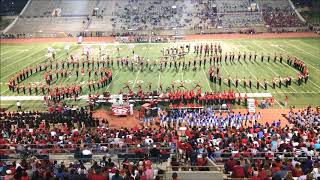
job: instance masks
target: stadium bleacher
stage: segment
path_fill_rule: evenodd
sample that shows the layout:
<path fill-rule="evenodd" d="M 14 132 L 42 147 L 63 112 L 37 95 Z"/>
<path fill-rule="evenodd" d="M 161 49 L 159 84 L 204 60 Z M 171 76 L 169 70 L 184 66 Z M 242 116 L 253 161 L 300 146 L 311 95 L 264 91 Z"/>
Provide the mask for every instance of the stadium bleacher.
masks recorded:
<path fill-rule="evenodd" d="M 59 31 L 73 34 L 86 31 L 93 32 L 106 32 L 105 35 L 111 34 L 116 31 L 127 32 L 139 32 L 144 31 L 149 33 L 153 30 L 169 30 L 173 33 L 180 30 L 182 32 L 190 30 L 197 32 L 207 29 L 213 30 L 219 28 L 228 28 L 237 32 L 238 28 L 255 27 L 259 30 L 266 25 L 281 28 L 300 27 L 307 26 L 297 16 L 287 0 L 275 0 L 269 1 L 263 0 L 251 1 L 247 0 L 235 1 L 231 1 L 219 0 L 206 2 L 193 0 L 169 1 L 155 1 L 157 0 L 141 1 L 122 0 L 118 1 L 101 1 L 97 0 L 87 1 L 77 1 L 79 0 L 65 1 L 33 0 L 12 28 L 7 33 L 27 33 L 35 31 L 52 32 Z M 54 10 L 59 9 L 59 13 L 55 15 Z M 191 3 L 194 6 L 186 6 Z M 265 32 L 268 28 L 262 28 Z M 54 27 L 57 23 L 58 27 Z"/>

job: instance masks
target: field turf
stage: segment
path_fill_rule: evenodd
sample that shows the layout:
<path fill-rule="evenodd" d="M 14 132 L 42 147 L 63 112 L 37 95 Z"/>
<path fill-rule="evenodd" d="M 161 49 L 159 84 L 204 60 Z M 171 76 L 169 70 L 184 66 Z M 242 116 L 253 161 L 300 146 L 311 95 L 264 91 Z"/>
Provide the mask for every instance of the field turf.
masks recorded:
<path fill-rule="evenodd" d="M 161 55 L 161 49 L 163 48 L 176 46 L 180 43 L 193 45 L 199 43 L 220 43 L 223 50 L 223 62 L 221 68 L 222 79 L 226 79 L 229 75 L 233 78 L 237 77 L 241 79 L 244 77 L 252 79 L 254 86 L 251 90 L 242 86 L 242 82 L 237 89 L 233 85 L 232 89 L 238 92 L 270 93 L 275 97 L 276 101 L 275 108 L 283 108 L 282 103 L 286 95 L 289 97 L 289 105 L 294 105 L 297 107 L 304 107 L 308 105 L 320 105 L 320 39 L 304 38 L 291 38 L 289 39 L 246 39 L 224 40 L 200 41 L 172 43 L 147 44 L 111 44 L 95 43 L 79 45 L 75 43 L 45 43 L 11 44 L 1 44 L 1 96 L 17 96 L 17 94 L 9 91 L 6 83 L 10 77 L 18 71 L 28 66 L 34 66 L 38 63 L 47 61 L 45 56 L 49 46 L 57 50 L 56 59 L 64 59 L 68 56 L 64 49 L 66 45 L 70 46 L 69 54 L 76 56 L 81 57 L 83 47 L 90 46 L 93 57 L 99 57 L 99 46 L 101 46 L 103 53 L 111 55 L 113 57 L 118 57 L 117 48 L 119 47 L 121 57 L 132 55 L 132 48 L 136 54 L 150 60 L 150 65 L 153 61 L 157 61 Z M 124 67 L 117 68 L 116 62 L 112 68 L 113 74 L 113 80 L 111 84 L 105 88 L 99 90 L 99 94 L 107 90 L 114 94 L 119 92 L 123 87 L 126 82 L 136 91 L 140 83 L 143 89 L 148 90 L 148 83 L 152 82 L 152 90 L 157 90 L 161 82 L 164 88 L 171 87 L 172 81 L 178 85 L 180 81 L 184 82 L 186 89 L 190 89 L 194 88 L 197 81 L 202 87 L 202 91 L 221 91 L 229 89 L 225 82 L 221 86 L 215 85 L 208 80 L 208 70 L 209 66 L 207 61 L 207 66 L 198 67 L 195 71 L 191 68 L 188 70 L 169 68 L 159 71 L 158 67 L 151 70 L 145 68 L 143 71 L 137 68 L 132 71 Z M 310 73 L 310 77 L 308 83 L 298 87 L 294 78 L 292 86 L 273 89 L 269 86 L 267 91 L 261 88 L 258 91 L 255 87 L 256 78 L 261 82 L 265 79 L 271 84 L 273 77 L 285 77 L 289 75 L 296 79 L 298 72 L 286 64 L 287 55 L 295 56 L 304 61 L 308 67 Z M 258 53 L 257 62 L 237 63 L 232 65 L 224 63 L 224 56 L 225 52 L 235 52 L 236 59 L 238 52 Z M 77 78 L 73 75 L 68 78 L 59 80 L 58 84 L 86 83 L 90 78 L 85 76 Z M 42 101 L 23 101 L 22 104 L 25 109 L 41 109 L 45 108 Z M 33 82 L 44 82 L 43 72 L 24 80 L 24 83 Z M 1 108 L 8 108 L 15 111 L 15 101 L 1 101 Z M 274 53 L 283 54 L 284 60 L 283 64 L 272 62 Z M 261 53 L 272 55 L 270 63 L 260 61 L 260 57 Z M 194 59 L 193 48 L 191 48 L 191 53 L 186 56 L 186 60 Z M 78 101 L 76 105 L 85 105 L 86 101 Z M 87 86 L 84 86 L 84 94 L 89 94 Z"/>

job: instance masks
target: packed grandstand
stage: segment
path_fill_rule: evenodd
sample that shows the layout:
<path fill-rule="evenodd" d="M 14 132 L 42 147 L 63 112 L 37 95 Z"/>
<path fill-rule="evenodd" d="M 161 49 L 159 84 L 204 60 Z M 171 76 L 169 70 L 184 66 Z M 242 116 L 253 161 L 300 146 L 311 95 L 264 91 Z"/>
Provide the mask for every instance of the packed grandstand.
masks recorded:
<path fill-rule="evenodd" d="M 30 0 L 26 1 L 1 0 L 1 35 L 0 180 L 40 180 L 44 179 L 73 180 L 83 179 L 132 180 L 181 180 L 242 179 L 265 180 L 271 179 L 302 180 L 320 179 L 320 104 L 319 27 L 312 17 L 314 11 L 319 12 L 319 8 L 311 7 L 320 3 L 310 0 Z M 268 40 L 254 41 L 255 38 L 277 38 L 285 40 Z M 241 45 L 252 41 L 253 45 Z M 295 52 L 288 52 L 290 46 Z"/>
<path fill-rule="evenodd" d="M 60 33 L 75 36 L 84 31 L 87 36 L 104 36 L 131 32 L 139 34 L 147 34 L 151 31 L 157 34 L 168 34 L 177 30 L 179 34 L 194 33 L 203 33 L 236 32 L 254 27 L 255 32 L 296 31 L 305 31 L 310 29 L 310 22 L 307 22 L 296 10 L 294 5 L 291 1 L 279 0 L 225 0 L 203 1 L 198 0 L 160 1 L 155 0 L 145 1 L 132 1 L 128 0 L 114 1 L 101 1 L 97 0 L 87 1 L 70 0 L 66 1 L 32 0 L 27 3 L 15 20 L 14 25 L 6 30 L 6 34 L 21 34 L 25 36 L 37 35 L 38 36 L 56 36 Z M 6 9 L 10 12 L 10 4 Z"/>

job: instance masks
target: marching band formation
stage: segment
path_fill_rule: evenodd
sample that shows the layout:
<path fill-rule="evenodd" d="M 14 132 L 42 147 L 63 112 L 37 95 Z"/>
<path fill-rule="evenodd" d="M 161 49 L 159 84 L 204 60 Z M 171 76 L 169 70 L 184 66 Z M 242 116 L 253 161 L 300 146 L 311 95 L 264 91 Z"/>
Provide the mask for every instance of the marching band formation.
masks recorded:
<path fill-rule="evenodd" d="M 209 78 L 211 82 L 220 86 L 226 84 L 229 88 L 228 92 L 201 92 L 201 86 L 198 81 L 193 89 L 187 89 L 182 81 L 176 87 L 176 83 L 172 81 L 171 86 L 167 88 L 165 93 L 162 82 L 159 82 L 157 94 L 167 94 L 164 97 L 170 100 L 174 105 L 181 102 L 187 103 L 214 104 L 228 103 L 233 104 L 242 102 L 240 94 L 236 99 L 235 91 L 230 89 L 233 85 L 236 89 L 242 84 L 244 88 L 251 88 L 255 86 L 251 76 L 242 78 L 229 76 L 223 79 L 222 70 L 223 62 L 222 49 L 220 44 L 208 43 L 195 45 L 185 44 L 173 47 L 163 48 L 159 60 L 150 62 L 150 60 L 134 54 L 136 53 L 132 49 L 132 56 L 113 58 L 109 55 L 101 56 L 101 48 L 99 48 L 100 52 L 100 57 L 96 59 L 90 56 L 89 52 L 83 53 L 84 57 L 80 60 L 71 55 L 67 60 L 59 61 L 55 61 L 53 55 L 53 61 L 39 64 L 34 67 L 28 67 L 21 70 L 9 79 L 8 86 L 10 91 L 24 94 L 35 95 L 41 94 L 50 96 L 53 100 L 58 101 L 63 99 L 72 97 L 76 98 L 83 93 L 83 85 L 85 84 L 90 93 L 94 94 L 96 90 L 106 87 L 112 80 L 112 72 L 109 68 L 126 68 L 132 71 L 136 69 L 142 70 L 145 68 L 151 70 L 155 67 L 161 70 L 174 67 L 177 71 L 181 68 L 185 70 L 192 67 L 194 70 L 198 67 L 209 65 Z M 287 65 L 294 68 L 298 73 L 296 81 L 299 86 L 308 81 L 309 73 L 308 69 L 304 62 L 294 57 L 287 56 Z M 237 58 L 234 52 L 226 52 L 224 56 L 224 64 L 229 65 L 244 62 L 256 62 L 258 56 L 256 52 L 247 54 L 239 52 Z M 129 91 L 128 96 L 136 96 L 143 99 L 152 93 L 152 83 L 150 82 L 148 86 L 150 92 L 143 91 L 141 84 L 137 84 L 138 90 L 135 94 L 127 82 L 120 91 L 121 95 L 126 88 Z M 293 78 L 289 75 L 286 77 L 279 76 L 272 79 L 272 89 L 283 86 L 288 87 L 292 84 Z M 77 78 L 83 76 L 88 76 L 90 80 L 81 84 L 75 82 L 71 84 L 63 83 L 63 79 L 58 85 L 59 79 L 72 77 L 73 76 Z M 42 72 L 45 82 L 31 83 L 25 84 L 24 80 L 36 73 Z M 262 88 L 267 90 L 269 83 L 266 78 L 262 81 L 256 78 L 255 85 L 256 89 Z M 270 63 L 272 57 L 269 53 L 265 58 L 263 52 L 261 55 L 261 63 L 265 60 Z M 278 61 L 283 64 L 283 56 L 275 54 L 273 58 L 274 63 Z M 189 53 L 193 53 L 194 58 L 185 58 Z M 118 57 L 121 49 L 117 48 Z"/>

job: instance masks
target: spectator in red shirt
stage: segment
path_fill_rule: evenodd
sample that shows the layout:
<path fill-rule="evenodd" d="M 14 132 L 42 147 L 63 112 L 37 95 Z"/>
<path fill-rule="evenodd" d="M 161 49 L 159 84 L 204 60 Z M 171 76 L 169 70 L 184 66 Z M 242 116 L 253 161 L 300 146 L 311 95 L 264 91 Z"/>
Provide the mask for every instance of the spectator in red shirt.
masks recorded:
<path fill-rule="evenodd" d="M 239 163 L 241 162 L 237 161 L 236 164 L 232 169 L 232 173 L 231 177 L 234 178 L 244 178 L 245 176 L 245 172 L 243 167 L 239 165 L 241 164 Z"/>
<path fill-rule="evenodd" d="M 102 175 L 101 171 L 97 169 L 94 174 L 92 174 L 89 178 L 89 180 L 108 180 L 108 177 L 107 177 L 103 175 Z"/>
<path fill-rule="evenodd" d="M 227 174 L 230 170 L 231 172 L 233 168 L 237 163 L 233 158 L 232 156 L 225 164 L 225 170 Z"/>
<path fill-rule="evenodd" d="M 299 177 L 303 175 L 303 171 L 300 165 L 300 163 L 297 163 L 292 171 L 293 178 L 294 177 Z"/>
<path fill-rule="evenodd" d="M 268 170 L 269 168 L 270 167 L 266 166 L 259 172 L 258 176 L 260 180 L 269 180 L 269 179 L 268 172 L 269 174 Z"/>

